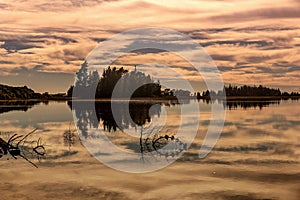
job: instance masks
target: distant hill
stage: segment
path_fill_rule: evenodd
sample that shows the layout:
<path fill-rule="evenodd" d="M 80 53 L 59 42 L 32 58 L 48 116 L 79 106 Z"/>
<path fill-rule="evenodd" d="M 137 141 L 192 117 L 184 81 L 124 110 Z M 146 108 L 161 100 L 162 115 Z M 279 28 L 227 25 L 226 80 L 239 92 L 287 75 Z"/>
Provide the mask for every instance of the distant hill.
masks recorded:
<path fill-rule="evenodd" d="M 42 94 L 34 92 L 35 91 L 31 89 L 26 86 L 20 87 L 16 87 L 5 85 L 0 84 L 0 99 L 3 100 L 23 99 L 40 99 L 44 96 Z"/>

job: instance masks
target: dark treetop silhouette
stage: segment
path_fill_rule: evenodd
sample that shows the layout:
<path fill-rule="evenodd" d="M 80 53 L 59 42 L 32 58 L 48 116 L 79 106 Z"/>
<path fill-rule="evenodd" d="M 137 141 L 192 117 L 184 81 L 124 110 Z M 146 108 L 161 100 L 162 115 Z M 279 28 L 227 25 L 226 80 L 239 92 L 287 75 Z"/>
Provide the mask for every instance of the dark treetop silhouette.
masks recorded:
<path fill-rule="evenodd" d="M 276 89 L 270 88 L 265 87 L 261 85 L 257 86 L 249 86 L 245 85 L 241 86 L 234 86 L 230 85 L 226 87 L 226 85 L 223 90 L 224 91 L 213 91 L 209 90 L 203 91 L 202 96 L 199 91 L 196 95 L 198 99 L 205 98 L 218 98 L 218 96 L 222 96 L 225 92 L 226 97 L 230 97 L 226 99 L 244 100 L 251 99 L 255 98 L 261 100 L 267 99 L 271 100 L 272 99 L 277 100 L 289 98 L 296 98 L 296 99 L 300 97 L 300 94 L 297 92 L 290 92 L 292 93 L 285 92 L 281 92 L 279 88 Z"/>
<path fill-rule="evenodd" d="M 134 97 L 161 97 L 161 86 L 159 82 L 155 82 L 149 75 L 145 75 L 144 73 L 136 71 L 136 70 L 129 72 L 122 67 L 118 69 L 115 67 L 111 68 L 110 66 L 104 70 L 100 79 L 97 70 L 92 70 L 88 68 L 88 63 L 85 61 L 82 65 L 80 70 L 76 74 L 76 81 L 75 86 L 71 86 L 67 92 L 68 96 L 72 96 L 72 94 L 77 98 L 88 98 L 92 97 L 101 98 L 111 98 L 114 89 L 118 81 L 122 81 L 119 85 L 118 92 L 117 97 L 121 98 L 129 95 L 128 92 L 131 88 L 135 88 L 137 85 L 140 86 L 131 96 Z"/>
<path fill-rule="evenodd" d="M 67 97 L 65 93 L 49 94 L 48 92 L 44 92 L 43 94 L 36 92 L 26 86 L 20 87 L 16 87 L 5 85 L 0 84 L 0 100 L 34 100 L 32 99 L 39 100 L 62 100 L 67 99 Z"/>
<path fill-rule="evenodd" d="M 22 87 L 14 87 L 0 84 L 0 99 L 4 100 L 13 99 L 39 99 L 43 96 L 40 94 L 35 92 L 31 89 L 26 86 Z"/>
<path fill-rule="evenodd" d="M 279 88 L 275 89 L 265 87 L 261 85 L 257 86 L 249 86 L 245 85 L 239 87 L 230 85 L 224 87 L 223 91 L 218 91 L 206 90 L 201 93 L 197 92 L 191 95 L 191 91 L 179 89 L 171 89 L 167 88 L 162 91 L 162 88 L 159 81 L 154 81 L 152 77 L 136 70 L 130 71 L 130 72 L 122 67 L 118 69 L 115 67 L 109 67 L 103 70 L 102 76 L 99 77 L 97 70 L 89 68 L 86 60 L 82 65 L 80 69 L 76 74 L 76 81 L 75 86 L 71 86 L 67 92 L 68 97 L 72 97 L 72 95 L 77 98 L 111 98 L 113 90 L 116 89 L 118 92 L 115 97 L 119 98 L 131 96 L 132 97 L 151 97 L 149 98 L 158 97 L 173 97 L 178 96 L 190 98 L 204 99 L 213 98 L 217 98 L 225 95 L 231 99 L 238 99 L 245 100 L 254 98 L 269 99 L 299 98 L 300 94 L 297 92 L 281 92 Z M 137 86 L 141 86 L 131 94 L 128 93 Z M 116 83 L 120 80 L 120 84 Z M 73 91 L 77 91 L 74 94 Z M 242 99 L 241 97 L 246 97 Z"/>

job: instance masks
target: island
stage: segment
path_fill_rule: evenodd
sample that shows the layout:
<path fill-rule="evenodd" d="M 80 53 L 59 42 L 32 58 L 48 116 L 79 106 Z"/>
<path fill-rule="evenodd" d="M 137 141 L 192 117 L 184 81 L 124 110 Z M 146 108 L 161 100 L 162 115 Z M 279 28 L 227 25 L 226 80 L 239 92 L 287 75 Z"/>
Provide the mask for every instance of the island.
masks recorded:
<path fill-rule="evenodd" d="M 0 84 L 0 100 L 37 100 L 41 101 L 56 100 L 86 99 L 103 99 L 110 100 L 112 97 L 113 89 L 118 91 L 114 97 L 115 98 L 122 98 L 130 96 L 131 99 L 162 100 L 175 100 L 179 98 L 184 99 L 198 99 L 210 100 L 215 99 L 231 101 L 240 100 L 238 101 L 259 100 L 276 100 L 299 99 L 300 95 L 299 92 L 283 92 L 278 88 L 269 88 L 261 85 L 257 86 L 248 86 L 250 85 L 236 86 L 232 85 L 224 86 L 223 90 L 217 91 L 208 90 L 204 91 L 200 91 L 192 93 L 187 90 L 175 88 L 163 88 L 161 85 L 159 80 L 156 80 L 148 74 L 148 75 L 135 69 L 131 71 L 128 70 L 123 67 L 118 68 L 108 66 L 103 72 L 100 77 L 97 70 L 91 70 L 88 65 L 86 60 L 76 74 L 76 78 L 75 85 L 71 85 L 66 92 L 51 94 L 47 92 L 39 93 L 26 86 L 16 87 Z M 134 91 L 132 94 L 128 93 L 132 90 Z M 136 89 L 133 89 L 137 86 L 141 86 Z"/>

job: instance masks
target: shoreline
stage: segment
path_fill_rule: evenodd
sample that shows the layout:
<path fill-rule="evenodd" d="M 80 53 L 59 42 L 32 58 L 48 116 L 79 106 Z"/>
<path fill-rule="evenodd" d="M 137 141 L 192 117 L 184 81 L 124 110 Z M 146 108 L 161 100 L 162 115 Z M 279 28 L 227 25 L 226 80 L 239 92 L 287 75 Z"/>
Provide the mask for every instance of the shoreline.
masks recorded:
<path fill-rule="evenodd" d="M 251 100 L 262 101 L 283 100 L 290 100 L 288 99 L 296 100 L 300 99 L 300 96 L 228 96 L 227 98 L 226 96 L 226 101 L 253 101 Z M 40 102 L 55 101 L 101 101 L 106 102 L 111 101 L 111 98 L 106 98 L 84 99 L 80 98 L 76 99 L 71 97 L 61 97 L 57 98 L 52 98 L 44 99 L 46 98 L 38 99 L 0 99 L 0 102 L 15 101 L 36 101 Z M 171 96 L 169 97 L 140 97 L 130 98 L 130 101 L 167 101 L 178 100 L 176 96 Z M 181 97 L 182 100 L 224 100 L 224 98 L 214 97 L 203 97 L 199 98 L 192 96 L 190 97 Z M 113 100 L 120 101 L 128 101 L 128 99 L 126 98 L 117 98 Z"/>

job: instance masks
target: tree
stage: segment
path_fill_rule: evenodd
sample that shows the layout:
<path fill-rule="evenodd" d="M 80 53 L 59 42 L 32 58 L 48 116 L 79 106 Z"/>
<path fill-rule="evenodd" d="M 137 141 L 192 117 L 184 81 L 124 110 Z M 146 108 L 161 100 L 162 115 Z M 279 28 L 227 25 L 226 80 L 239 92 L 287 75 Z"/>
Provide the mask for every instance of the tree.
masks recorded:
<path fill-rule="evenodd" d="M 70 88 L 69 90 L 71 90 L 69 92 L 73 91 L 75 96 L 79 98 L 91 98 L 95 97 L 95 93 L 99 80 L 99 76 L 97 71 L 96 70 L 92 71 L 92 70 L 88 68 L 88 64 L 86 60 L 81 66 L 81 67 L 77 73 L 76 74 L 76 81 L 75 85 L 73 89 Z"/>
<path fill-rule="evenodd" d="M 143 73 L 135 70 L 130 72 L 130 73 L 122 67 L 118 69 L 115 67 L 109 67 L 106 69 L 104 69 L 102 76 L 98 84 L 96 97 L 101 98 L 111 98 L 113 92 L 115 88 L 117 92 L 116 97 L 122 98 L 123 97 L 154 97 L 161 96 L 161 86 L 159 82 L 155 82 L 150 76 Z M 119 82 L 118 86 L 116 84 Z"/>
<path fill-rule="evenodd" d="M 226 96 L 281 96 L 281 92 L 279 88 L 275 89 L 265 87 L 261 85 L 257 86 L 248 86 L 246 85 L 238 87 L 236 86 L 232 87 L 230 84 L 228 87 L 224 87 L 225 93 L 226 91 Z"/>
<path fill-rule="evenodd" d="M 67 96 L 70 97 L 72 97 L 73 93 L 74 86 L 72 85 L 71 85 L 67 92 Z"/>
<path fill-rule="evenodd" d="M 108 69 L 104 69 L 102 76 L 99 81 L 97 87 L 96 97 L 99 98 L 111 98 L 114 88 L 117 83 L 121 78 L 122 76 L 128 72 L 128 70 L 125 70 L 122 66 L 120 69 L 116 69 L 116 67 L 115 66 L 112 70 L 109 65 Z"/>

